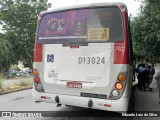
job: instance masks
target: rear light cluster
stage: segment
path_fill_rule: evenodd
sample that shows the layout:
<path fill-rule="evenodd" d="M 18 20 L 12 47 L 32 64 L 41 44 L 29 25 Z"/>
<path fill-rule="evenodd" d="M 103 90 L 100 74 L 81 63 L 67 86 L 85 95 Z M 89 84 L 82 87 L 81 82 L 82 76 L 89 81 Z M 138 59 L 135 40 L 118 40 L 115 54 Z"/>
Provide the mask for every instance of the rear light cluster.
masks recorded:
<path fill-rule="evenodd" d="M 125 86 L 126 80 L 126 73 L 120 73 L 117 77 L 117 82 L 116 82 L 114 87 L 109 97 L 109 99 L 118 99 L 122 94 Z"/>
<path fill-rule="evenodd" d="M 115 87 L 117 90 L 121 90 L 123 88 L 123 84 L 119 82 L 118 81 L 115 85 Z"/>
<path fill-rule="evenodd" d="M 44 90 L 40 80 L 39 74 L 38 70 L 34 70 L 33 72 L 34 78 L 34 85 L 37 91 L 40 92 L 44 92 Z"/>

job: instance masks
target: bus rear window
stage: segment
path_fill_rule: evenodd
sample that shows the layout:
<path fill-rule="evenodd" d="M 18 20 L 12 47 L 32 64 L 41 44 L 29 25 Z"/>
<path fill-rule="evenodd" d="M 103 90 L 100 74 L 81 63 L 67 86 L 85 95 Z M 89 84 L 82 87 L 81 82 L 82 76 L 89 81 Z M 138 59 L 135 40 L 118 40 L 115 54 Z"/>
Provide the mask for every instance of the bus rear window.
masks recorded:
<path fill-rule="evenodd" d="M 65 11 L 49 13 L 44 15 L 43 16 L 40 22 L 40 24 L 38 30 L 38 43 L 51 43 L 55 44 L 72 43 L 87 42 L 85 43 L 100 42 L 107 42 L 122 41 L 123 39 L 123 19 L 120 11 L 118 7 L 114 6 L 110 7 L 90 8 L 81 9 L 77 9 Z"/>

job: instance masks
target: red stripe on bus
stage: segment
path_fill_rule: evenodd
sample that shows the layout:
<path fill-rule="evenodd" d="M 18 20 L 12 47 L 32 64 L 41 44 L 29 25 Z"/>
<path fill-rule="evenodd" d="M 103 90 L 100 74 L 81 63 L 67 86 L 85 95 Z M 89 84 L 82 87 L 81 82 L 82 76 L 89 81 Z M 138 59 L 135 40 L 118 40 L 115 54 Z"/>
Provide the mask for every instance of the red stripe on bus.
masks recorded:
<path fill-rule="evenodd" d="M 43 49 L 41 44 L 35 44 L 34 51 L 34 60 L 32 61 L 37 62 L 42 62 L 42 53 Z"/>
<path fill-rule="evenodd" d="M 124 31 L 124 41 L 120 42 L 115 42 L 114 45 L 114 64 L 129 64 L 129 50 L 128 35 L 128 23 L 127 25 L 128 21 L 128 17 L 126 12 L 122 12 L 123 17 Z"/>
<path fill-rule="evenodd" d="M 42 44 L 37 44 L 37 39 L 38 29 L 40 22 L 40 17 L 43 15 L 39 14 L 38 17 L 37 25 L 36 32 L 35 40 L 34 53 L 34 58 L 33 62 L 42 62 L 42 53 L 43 49 Z"/>

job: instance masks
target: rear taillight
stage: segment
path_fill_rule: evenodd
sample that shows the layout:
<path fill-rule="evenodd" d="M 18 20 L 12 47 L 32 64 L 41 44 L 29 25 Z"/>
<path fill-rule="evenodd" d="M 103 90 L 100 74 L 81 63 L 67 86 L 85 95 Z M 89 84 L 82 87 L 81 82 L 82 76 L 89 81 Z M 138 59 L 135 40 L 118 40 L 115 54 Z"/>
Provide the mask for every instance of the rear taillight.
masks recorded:
<path fill-rule="evenodd" d="M 35 77 L 34 80 L 35 83 L 39 83 L 40 82 L 40 78 L 39 77 Z"/>
<path fill-rule="evenodd" d="M 119 82 L 118 81 L 115 85 L 115 87 L 117 90 L 121 90 L 123 88 L 123 84 Z"/>
<path fill-rule="evenodd" d="M 111 99 L 117 99 L 121 97 L 123 93 L 125 88 L 126 80 L 127 76 L 126 78 L 126 72 L 121 72 L 123 73 L 119 73 L 117 77 L 117 79 L 115 83 L 113 89 L 112 87 L 111 93 L 110 93 L 108 98 Z"/>
<path fill-rule="evenodd" d="M 39 92 L 44 92 L 43 86 L 41 82 L 41 80 L 39 76 L 39 71 L 36 69 L 34 69 L 33 73 L 34 79 L 34 83 L 35 89 Z"/>

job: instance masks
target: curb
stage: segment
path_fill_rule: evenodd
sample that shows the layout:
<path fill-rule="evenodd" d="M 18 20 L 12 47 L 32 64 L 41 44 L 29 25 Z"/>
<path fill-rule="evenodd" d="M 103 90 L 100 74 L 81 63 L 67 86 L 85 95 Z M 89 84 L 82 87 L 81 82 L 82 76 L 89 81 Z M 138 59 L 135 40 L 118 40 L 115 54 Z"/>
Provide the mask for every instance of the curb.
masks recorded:
<path fill-rule="evenodd" d="M 28 87 L 24 87 L 18 88 L 14 90 L 9 90 L 2 92 L 0 92 L 0 96 L 1 95 L 7 94 L 20 91 L 30 89 L 34 88 L 30 86 Z"/>

